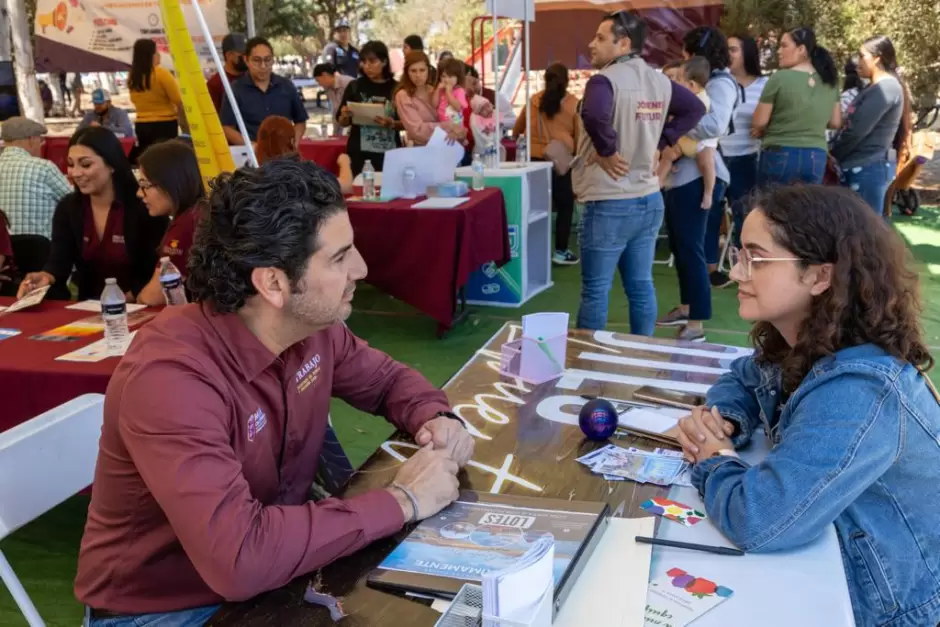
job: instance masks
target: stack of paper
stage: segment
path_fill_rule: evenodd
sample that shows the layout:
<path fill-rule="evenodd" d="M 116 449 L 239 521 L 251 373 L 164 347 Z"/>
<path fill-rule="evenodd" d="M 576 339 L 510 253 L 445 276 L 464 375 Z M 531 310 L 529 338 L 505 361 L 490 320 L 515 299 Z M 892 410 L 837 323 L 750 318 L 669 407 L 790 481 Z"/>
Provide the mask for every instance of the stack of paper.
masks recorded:
<path fill-rule="evenodd" d="M 554 537 L 542 535 L 529 549 L 526 553 L 510 566 L 502 570 L 486 572 L 482 579 L 484 610 L 484 615 L 528 624 L 532 622 L 540 608 L 542 600 L 546 593 L 553 596 Z M 484 619 L 484 627 L 497 627 L 497 621 Z"/>
<path fill-rule="evenodd" d="M 42 286 L 44 287 L 37 288 L 27 293 L 13 304 L 2 311 L 6 314 L 11 313 L 35 306 L 41 302 L 50 288 L 50 286 Z"/>
<path fill-rule="evenodd" d="M 603 475 L 606 480 L 618 481 L 631 480 L 640 483 L 651 483 L 659 485 L 670 485 L 678 483 L 690 466 L 682 457 L 681 452 L 663 449 L 657 449 L 653 452 L 632 448 L 627 449 L 612 444 L 602 447 L 576 460 L 589 467 L 593 472 Z"/>
<path fill-rule="evenodd" d="M 644 614 L 652 555 L 652 546 L 635 542 L 635 536 L 654 536 L 655 520 L 651 516 L 637 519 L 611 518 L 601 539 L 553 622 L 553 627 L 641 627 L 644 623 Z"/>

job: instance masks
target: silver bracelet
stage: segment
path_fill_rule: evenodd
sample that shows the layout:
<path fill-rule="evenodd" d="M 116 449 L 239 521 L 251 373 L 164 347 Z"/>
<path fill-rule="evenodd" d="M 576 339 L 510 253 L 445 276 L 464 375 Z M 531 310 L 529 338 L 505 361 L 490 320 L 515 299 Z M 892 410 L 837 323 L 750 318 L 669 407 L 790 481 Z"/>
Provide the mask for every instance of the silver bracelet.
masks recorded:
<path fill-rule="evenodd" d="M 404 494 L 411 504 L 412 508 L 412 519 L 405 521 L 406 523 L 411 522 L 416 522 L 418 519 L 418 512 L 419 510 L 417 498 L 412 491 L 397 482 L 392 482 L 391 487 L 398 489 Z"/>

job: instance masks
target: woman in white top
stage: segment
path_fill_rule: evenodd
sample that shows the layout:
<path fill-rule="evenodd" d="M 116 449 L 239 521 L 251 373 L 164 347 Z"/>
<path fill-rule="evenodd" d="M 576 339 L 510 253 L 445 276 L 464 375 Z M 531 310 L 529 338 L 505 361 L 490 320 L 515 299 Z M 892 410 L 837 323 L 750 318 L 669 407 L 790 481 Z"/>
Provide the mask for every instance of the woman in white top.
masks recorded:
<path fill-rule="evenodd" d="M 728 45 L 731 61 L 729 68 L 738 84 L 738 103 L 733 114 L 733 132 L 719 140 L 719 145 L 730 174 L 730 180 L 727 191 L 727 198 L 732 209 L 734 227 L 733 238 L 735 246 L 740 247 L 740 235 L 744 219 L 745 200 L 757 185 L 760 140 L 751 136 L 752 118 L 767 79 L 762 75 L 758 46 L 754 38 L 747 36 L 729 36 Z"/>

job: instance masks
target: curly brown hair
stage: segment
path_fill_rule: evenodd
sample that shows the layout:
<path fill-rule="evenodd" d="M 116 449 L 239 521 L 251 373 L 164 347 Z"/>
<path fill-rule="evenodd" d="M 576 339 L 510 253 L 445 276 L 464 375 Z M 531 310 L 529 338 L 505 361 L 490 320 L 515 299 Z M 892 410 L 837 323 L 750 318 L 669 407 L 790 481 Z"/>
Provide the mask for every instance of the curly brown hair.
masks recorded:
<path fill-rule="evenodd" d="M 784 391 L 793 392 L 817 361 L 844 348 L 871 343 L 924 372 L 933 367 L 934 361 L 923 339 L 919 318 L 922 311 L 917 274 L 908 267 L 909 254 L 900 237 L 856 194 L 844 188 L 813 185 L 770 188 L 757 194 L 751 201 L 752 210 L 761 212 L 769 222 L 773 240 L 800 259 L 802 267 L 827 263 L 833 265 L 830 288 L 811 301 L 811 310 L 799 332 L 796 344 L 792 348 L 770 322 L 757 322 L 751 332 L 758 362 L 781 366 Z"/>

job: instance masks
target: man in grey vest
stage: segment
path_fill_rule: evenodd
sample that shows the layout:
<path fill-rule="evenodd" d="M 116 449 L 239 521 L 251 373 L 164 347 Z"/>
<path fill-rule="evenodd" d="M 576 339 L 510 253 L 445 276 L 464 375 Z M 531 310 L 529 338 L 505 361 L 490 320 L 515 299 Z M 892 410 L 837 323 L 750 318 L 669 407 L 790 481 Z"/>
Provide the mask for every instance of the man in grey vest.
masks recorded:
<path fill-rule="evenodd" d="M 655 328 L 657 306 L 652 270 L 656 239 L 663 219 L 664 207 L 656 170 L 660 150 L 675 143 L 696 125 L 705 113 L 705 107 L 696 96 L 647 65 L 640 56 L 645 38 L 645 23 L 633 13 L 622 11 L 604 16 L 589 47 L 593 66 L 600 71 L 588 81 L 582 101 L 576 160 L 573 169 L 574 193 L 586 207 L 581 235 L 582 287 L 577 327 L 585 329 L 604 329 L 607 323 L 608 299 L 615 271 L 618 267 L 629 304 L 631 333 L 650 336 Z"/>

